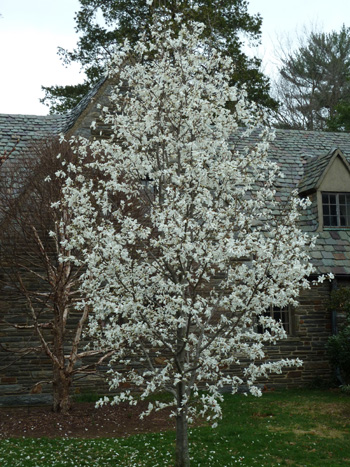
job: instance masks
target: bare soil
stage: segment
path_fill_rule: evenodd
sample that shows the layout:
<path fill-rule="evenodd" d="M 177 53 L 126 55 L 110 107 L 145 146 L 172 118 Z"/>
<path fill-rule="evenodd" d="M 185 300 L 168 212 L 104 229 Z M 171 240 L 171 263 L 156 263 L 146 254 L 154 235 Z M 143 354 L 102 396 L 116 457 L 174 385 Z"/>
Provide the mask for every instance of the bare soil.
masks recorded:
<path fill-rule="evenodd" d="M 22 407 L 0 408 L 0 438 L 21 437 L 47 437 L 51 438 L 60 437 L 89 438 L 114 437 L 126 437 L 137 433 L 154 432 L 175 429 L 175 422 L 173 418 L 169 418 L 170 409 L 155 412 L 141 420 L 139 417 L 143 410 L 148 406 L 148 402 L 140 402 L 136 407 L 125 404 L 114 406 L 107 405 L 96 409 L 94 403 L 86 402 L 83 403 L 75 403 L 71 412 L 67 415 L 52 412 L 51 408 L 47 406 L 35 407 Z"/>

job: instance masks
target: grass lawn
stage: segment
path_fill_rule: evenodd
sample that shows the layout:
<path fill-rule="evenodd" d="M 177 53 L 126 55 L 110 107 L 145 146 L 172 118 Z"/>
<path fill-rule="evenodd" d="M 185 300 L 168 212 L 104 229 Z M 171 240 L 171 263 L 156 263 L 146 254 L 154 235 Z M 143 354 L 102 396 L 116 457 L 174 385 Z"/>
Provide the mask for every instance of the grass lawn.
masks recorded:
<path fill-rule="evenodd" d="M 192 465 L 205 467 L 220 466 L 311 466 L 319 467 L 330 466 L 350 466 L 350 396 L 336 391 L 295 390 L 266 393 L 260 398 L 226 395 L 223 409 L 224 417 L 215 430 L 208 427 L 192 428 L 190 435 Z M 174 432 L 132 436 L 126 439 L 32 439 L 28 438 L 1 440 L 0 445 L 0 466 L 137 466 L 174 466 Z"/>

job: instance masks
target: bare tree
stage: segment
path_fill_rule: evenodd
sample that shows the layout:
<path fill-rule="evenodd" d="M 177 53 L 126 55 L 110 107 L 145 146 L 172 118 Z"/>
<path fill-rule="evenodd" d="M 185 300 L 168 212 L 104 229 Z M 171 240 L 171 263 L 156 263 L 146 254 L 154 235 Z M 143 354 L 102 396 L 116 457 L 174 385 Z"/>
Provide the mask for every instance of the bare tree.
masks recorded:
<path fill-rule="evenodd" d="M 13 292 L 24 298 L 25 306 L 23 313 L 28 313 L 27 324 L 12 324 L 16 327 L 32 329 L 39 341 L 39 346 L 21 350 L 21 353 L 40 349 L 48 356 L 52 363 L 53 411 L 67 413 L 71 407 L 70 390 L 73 378 L 78 373 L 87 374 L 94 371 L 99 364 L 110 355 L 108 351 L 101 353 L 83 347 L 82 342 L 83 329 L 87 322 L 90 311 L 88 305 L 78 312 L 74 309 L 77 298 L 77 284 L 82 271 L 69 260 L 70 252 L 64 247 L 67 234 L 66 229 L 70 221 L 68 211 L 60 209 L 59 202 L 62 196 L 62 179 L 56 176 L 58 170 L 62 170 L 62 158 L 69 164 L 75 156 L 67 143 L 61 143 L 56 139 L 43 142 L 28 151 L 28 155 L 15 162 L 9 157 L 1 169 L 0 186 L 0 241 L 2 245 L 0 263 L 2 270 L 3 282 L 10 284 Z M 81 358 L 96 356 L 91 363 L 81 364 Z"/>

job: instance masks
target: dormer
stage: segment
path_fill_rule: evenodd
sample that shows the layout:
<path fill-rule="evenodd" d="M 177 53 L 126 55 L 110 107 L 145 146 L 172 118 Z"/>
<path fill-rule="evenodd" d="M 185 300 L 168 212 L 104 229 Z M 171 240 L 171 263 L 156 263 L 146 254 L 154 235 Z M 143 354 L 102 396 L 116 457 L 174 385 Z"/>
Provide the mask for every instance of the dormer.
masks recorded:
<path fill-rule="evenodd" d="M 318 158 L 310 160 L 305 167 L 304 176 L 299 185 L 299 193 L 303 196 L 311 196 L 316 199 L 317 203 L 318 221 L 318 231 L 327 230 L 350 230 L 350 165 L 340 149 L 334 149 L 328 153 Z"/>

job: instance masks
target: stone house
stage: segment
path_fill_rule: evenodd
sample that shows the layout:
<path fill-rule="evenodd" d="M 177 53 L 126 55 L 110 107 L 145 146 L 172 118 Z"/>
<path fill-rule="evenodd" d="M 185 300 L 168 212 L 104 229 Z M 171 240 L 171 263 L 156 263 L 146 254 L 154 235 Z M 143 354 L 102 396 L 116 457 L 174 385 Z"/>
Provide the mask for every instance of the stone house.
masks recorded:
<path fill-rule="evenodd" d="M 300 296 L 300 305 L 294 309 L 274 309 L 267 311 L 275 318 L 282 321 L 289 337 L 269 350 L 271 357 L 300 357 L 304 362 L 303 367 L 296 370 L 289 370 L 280 375 L 272 375 L 268 384 L 272 386 L 294 387 L 329 382 L 333 376 L 325 352 L 325 344 L 330 335 L 337 332 L 340 317 L 336 310 L 331 312 L 327 308 L 327 301 L 332 288 L 347 285 L 350 279 L 350 135 L 343 133 L 330 133 L 282 130 L 276 130 L 276 137 L 270 147 L 271 158 L 277 161 L 284 174 L 277 191 L 282 203 L 293 189 L 297 189 L 301 197 L 309 197 L 311 204 L 301 219 L 303 229 L 317 236 L 316 245 L 311 255 L 317 274 L 332 272 L 336 278 L 331 282 L 326 281 L 321 285 L 312 287 Z M 28 151 L 28 146 L 33 140 L 45 138 L 62 133 L 87 137 L 108 137 L 108 129 L 99 123 L 93 131 L 90 124 L 99 117 L 99 106 L 108 105 L 108 96 L 111 84 L 108 80 L 102 80 L 80 103 L 73 111 L 66 115 L 35 116 L 17 115 L 0 115 L 0 176 L 6 176 L 6 171 Z M 49 364 L 42 355 L 27 355 L 17 361 L 4 347 L 19 346 L 28 338 L 25 334 L 16 332 L 6 324 L 14 307 L 9 294 L 0 289 L 0 395 L 29 393 L 36 380 L 42 378 Z M 98 390 L 93 379 L 82 384 L 91 389 Z M 15 142 L 17 148 L 7 158 L 4 153 L 12 149 Z"/>

